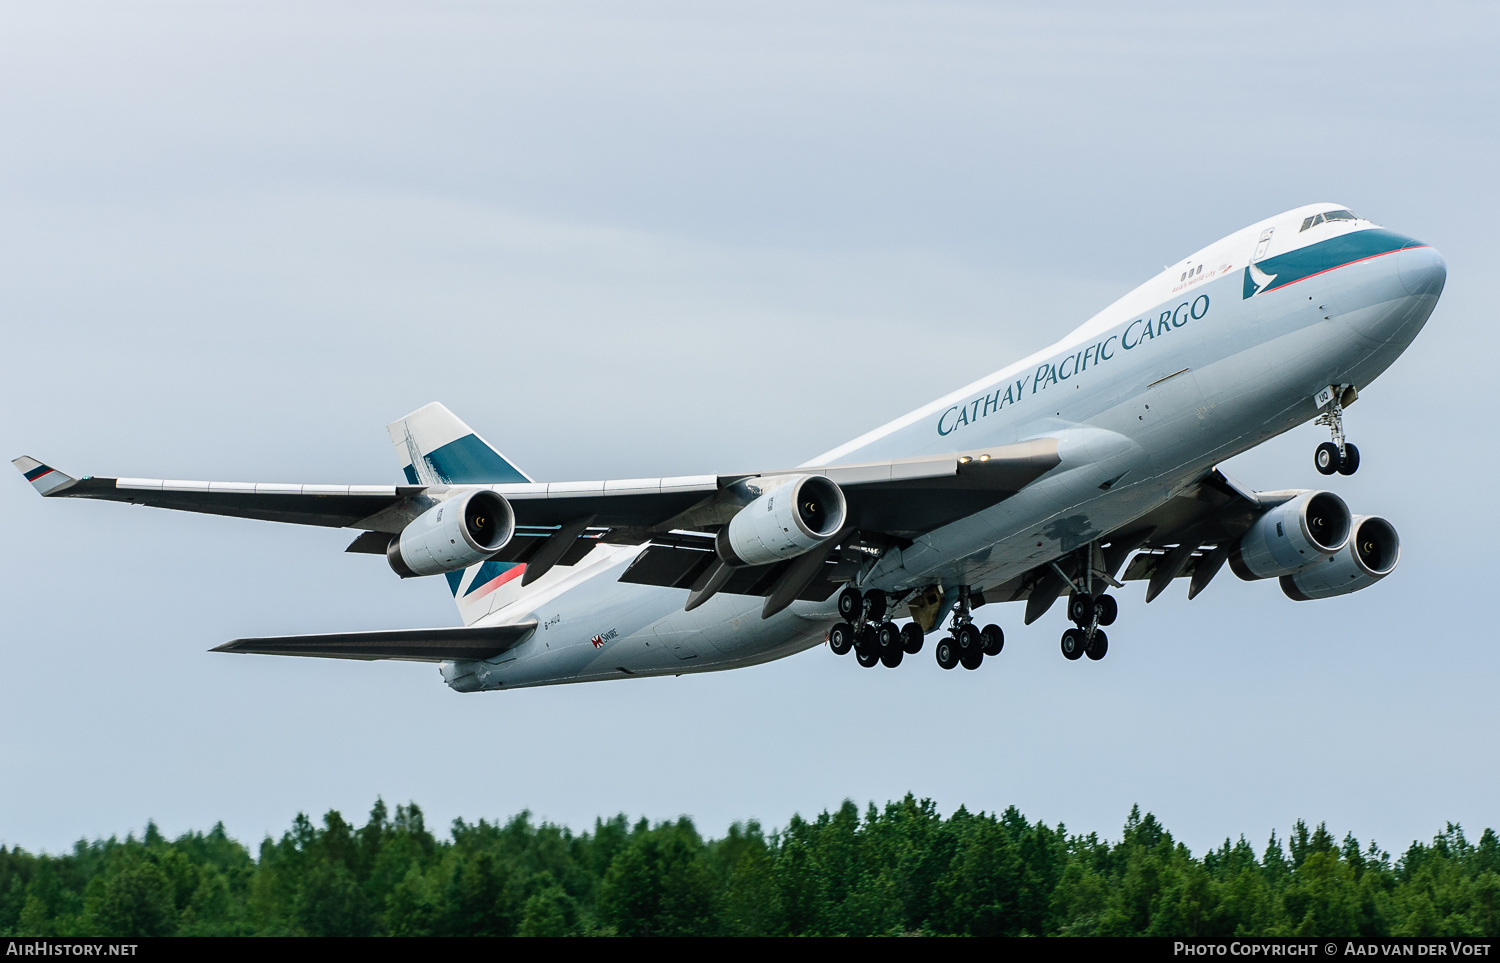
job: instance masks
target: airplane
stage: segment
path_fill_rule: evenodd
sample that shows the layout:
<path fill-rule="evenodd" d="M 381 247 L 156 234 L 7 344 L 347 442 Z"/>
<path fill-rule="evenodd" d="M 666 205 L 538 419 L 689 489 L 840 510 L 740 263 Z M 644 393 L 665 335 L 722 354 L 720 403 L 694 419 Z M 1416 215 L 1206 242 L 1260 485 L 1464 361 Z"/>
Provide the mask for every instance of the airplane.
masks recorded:
<path fill-rule="evenodd" d="M 444 576 L 463 626 L 238 639 L 210 651 L 436 662 L 446 685 L 460 692 L 720 670 L 768 662 L 823 644 L 865 666 L 897 667 L 934 633 L 937 664 L 973 670 L 1002 653 L 1005 632 L 974 617 L 981 605 L 1020 601 L 1029 626 L 1065 596 L 1068 623 L 1059 645 L 1067 660 L 1104 658 L 1119 605 L 1109 592 L 1143 580 L 1148 603 L 1179 579 L 1192 599 L 1227 565 L 1242 580 L 1277 579 L 1285 596 L 1305 602 L 1364 590 L 1392 573 L 1400 558 L 1399 536 L 1387 518 L 1356 514 L 1331 490 L 1251 490 L 1221 473 L 1216 464 L 1310 420 L 1330 431 L 1313 456 L 1323 475 L 1354 474 L 1361 454 L 1344 436 L 1344 410 L 1399 357 L 1428 320 L 1446 283 L 1446 263 L 1434 248 L 1327 203 L 1297 208 L 1235 232 L 1162 271 L 1050 346 L 796 467 L 664 478 L 542 482 L 533 479 L 439 403 L 430 404 L 387 426 L 406 484 L 337 486 L 69 476 L 28 455 L 13 462 L 43 496 L 117 501 L 177 510 L 359 530 L 347 552 L 383 555 L 401 578 Z"/>

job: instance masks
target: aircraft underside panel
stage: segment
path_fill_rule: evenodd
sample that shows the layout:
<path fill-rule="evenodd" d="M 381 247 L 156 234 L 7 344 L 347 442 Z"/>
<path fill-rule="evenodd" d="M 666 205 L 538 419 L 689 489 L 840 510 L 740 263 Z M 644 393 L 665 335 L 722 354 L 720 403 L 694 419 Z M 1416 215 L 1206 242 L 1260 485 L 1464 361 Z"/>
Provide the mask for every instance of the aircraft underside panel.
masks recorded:
<path fill-rule="evenodd" d="M 640 553 L 620 577 L 619 582 L 687 589 L 691 588 L 719 558 L 714 552 L 688 547 L 653 544 Z M 783 574 L 796 560 L 788 560 L 772 564 L 737 568 L 719 591 L 730 594 L 765 597 L 770 595 Z M 832 578 L 839 565 L 830 559 L 822 564 L 822 570 L 795 596 L 796 600 L 821 602 L 829 598 L 842 584 Z"/>

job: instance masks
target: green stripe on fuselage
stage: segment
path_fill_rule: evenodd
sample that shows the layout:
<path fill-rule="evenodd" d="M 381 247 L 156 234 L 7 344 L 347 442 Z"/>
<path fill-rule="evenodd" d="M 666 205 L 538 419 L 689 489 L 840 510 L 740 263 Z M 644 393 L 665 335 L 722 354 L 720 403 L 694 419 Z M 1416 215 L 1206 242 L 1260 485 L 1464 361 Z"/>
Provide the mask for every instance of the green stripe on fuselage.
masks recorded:
<path fill-rule="evenodd" d="M 1256 262 L 1256 269 L 1274 278 L 1260 293 L 1255 291 L 1246 268 L 1246 297 L 1280 288 L 1312 276 L 1350 263 L 1412 247 L 1426 246 L 1408 237 L 1384 229 L 1374 228 L 1343 235 Z"/>

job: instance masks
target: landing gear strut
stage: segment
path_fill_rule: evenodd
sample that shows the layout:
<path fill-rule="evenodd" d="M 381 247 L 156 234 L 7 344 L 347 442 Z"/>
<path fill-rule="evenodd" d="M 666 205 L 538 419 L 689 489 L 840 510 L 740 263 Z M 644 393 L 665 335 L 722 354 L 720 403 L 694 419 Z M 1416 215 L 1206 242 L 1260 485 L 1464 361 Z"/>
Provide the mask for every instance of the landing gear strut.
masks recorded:
<path fill-rule="evenodd" d="M 1075 660 L 1086 654 L 1092 661 L 1102 659 L 1107 651 L 1108 639 L 1101 626 L 1112 624 L 1118 615 L 1118 605 L 1115 599 L 1107 594 L 1093 597 L 1084 592 L 1075 591 L 1069 596 L 1068 615 L 1076 626 L 1065 631 L 1061 641 L 1061 650 L 1066 659 Z"/>
<path fill-rule="evenodd" d="M 959 664 L 970 670 L 978 669 L 986 656 L 998 655 L 1003 648 L 1005 636 L 1001 627 L 991 624 L 979 629 L 972 620 L 970 593 L 967 585 L 959 588 L 959 596 L 954 605 L 949 632 L 951 640 L 938 643 L 937 659 L 941 668 L 950 669 Z"/>
<path fill-rule="evenodd" d="M 1114 597 L 1104 593 L 1094 594 L 1096 578 L 1115 587 L 1121 586 L 1108 570 L 1097 542 L 1088 546 L 1088 555 L 1081 582 L 1076 582 L 1054 562 L 1053 568 L 1072 588 L 1067 607 L 1068 618 L 1075 625 L 1064 632 L 1060 645 L 1064 657 L 1071 661 L 1086 655 L 1092 660 L 1101 660 L 1108 651 L 1108 638 L 1102 627 L 1113 624 L 1118 615 L 1118 604 Z"/>
<path fill-rule="evenodd" d="M 1318 445 L 1315 451 L 1315 465 L 1320 474 L 1329 475 L 1339 473 L 1347 476 L 1356 473 L 1360 464 L 1360 456 L 1358 448 L 1345 440 L 1342 417 L 1343 407 L 1342 403 L 1346 390 L 1353 391 L 1352 386 L 1329 386 L 1326 390 L 1328 399 L 1326 403 L 1327 409 L 1317 417 L 1315 424 L 1330 428 L 1332 440 Z M 1321 392 L 1317 399 L 1325 397 Z"/>

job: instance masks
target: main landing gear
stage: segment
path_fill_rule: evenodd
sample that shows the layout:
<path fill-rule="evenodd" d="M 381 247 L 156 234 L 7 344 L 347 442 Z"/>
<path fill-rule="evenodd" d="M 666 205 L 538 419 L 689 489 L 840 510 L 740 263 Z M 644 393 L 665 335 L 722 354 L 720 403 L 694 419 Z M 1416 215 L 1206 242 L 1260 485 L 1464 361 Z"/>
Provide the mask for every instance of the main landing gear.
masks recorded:
<path fill-rule="evenodd" d="M 853 650 L 860 665 L 871 668 L 878 663 L 891 669 L 900 665 L 904 656 L 917 654 L 923 648 L 924 632 L 915 622 L 898 627 L 889 618 L 889 599 L 885 592 L 875 589 L 862 592 L 850 585 L 839 594 L 838 609 L 842 620 L 830 629 L 828 640 L 833 653 L 841 656 Z M 953 620 L 946 638 L 940 640 L 936 650 L 938 664 L 947 670 L 962 664 L 967 669 L 977 669 L 985 657 L 998 655 L 1004 646 L 1004 633 L 997 625 L 986 625 L 981 629 L 973 624 L 967 589 L 962 589 L 953 610 Z"/>
<path fill-rule="evenodd" d="M 1061 641 L 1061 651 L 1065 658 L 1073 662 L 1085 655 L 1093 661 L 1103 659 L 1108 650 L 1108 637 L 1101 627 L 1113 624 L 1118 614 L 1118 604 L 1112 596 L 1106 594 L 1095 597 L 1082 592 L 1074 591 L 1068 598 L 1068 616 L 1075 625 L 1064 632 Z"/>
<path fill-rule="evenodd" d="M 1347 392 L 1358 395 L 1350 386 L 1330 386 L 1327 390 L 1329 397 L 1326 410 L 1316 418 L 1315 424 L 1328 426 L 1333 440 L 1319 444 L 1315 450 L 1315 466 L 1322 475 L 1342 474 L 1347 476 L 1355 474 L 1360 464 L 1360 453 L 1356 446 L 1346 441 L 1342 422 L 1343 400 Z"/>
<path fill-rule="evenodd" d="M 921 650 L 924 638 L 921 628 L 914 623 L 899 627 L 888 619 L 888 598 L 882 590 L 874 589 L 863 593 L 849 585 L 840 594 L 838 600 L 839 615 L 844 619 L 830 629 L 828 640 L 831 649 L 838 656 L 853 650 L 860 665 L 867 668 L 880 664 L 890 668 L 899 667 L 905 655 L 915 654 Z"/>
<path fill-rule="evenodd" d="M 996 656 L 1002 651 L 1004 644 L 1004 635 L 1000 627 L 992 624 L 980 628 L 974 625 L 970 610 L 969 593 L 967 587 L 963 587 L 955 604 L 947 639 L 940 640 L 936 649 L 936 656 L 939 666 L 946 670 L 961 664 L 967 669 L 972 670 L 979 668 L 985 656 Z"/>

